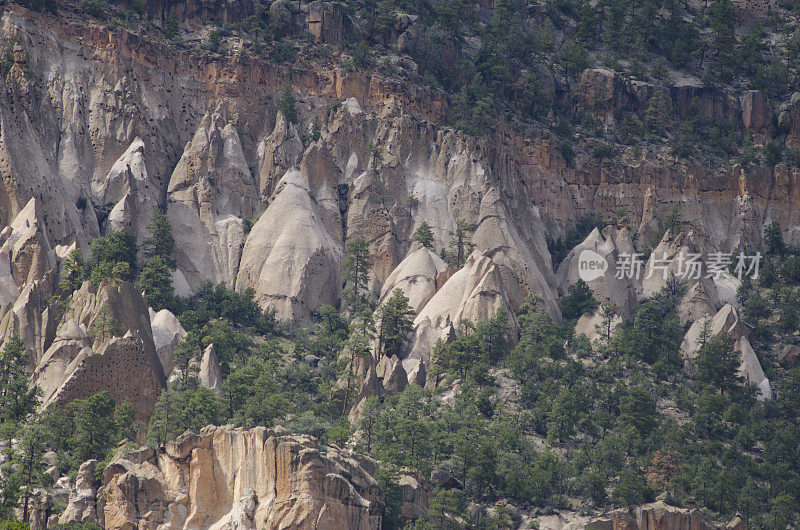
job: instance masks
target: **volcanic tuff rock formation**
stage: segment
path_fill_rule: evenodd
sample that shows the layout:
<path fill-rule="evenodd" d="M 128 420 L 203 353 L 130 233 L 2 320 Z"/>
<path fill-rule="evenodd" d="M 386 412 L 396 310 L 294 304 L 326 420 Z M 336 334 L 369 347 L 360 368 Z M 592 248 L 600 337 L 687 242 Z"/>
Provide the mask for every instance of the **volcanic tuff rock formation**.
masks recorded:
<path fill-rule="evenodd" d="M 688 371 L 694 371 L 694 362 L 700 349 L 703 330 L 707 330 L 707 338 L 712 339 L 724 333 L 734 341 L 733 348 L 739 353 L 741 362 L 738 372 L 740 377 L 749 384 L 758 388 L 759 393 L 758 397 L 762 400 L 772 398 L 771 386 L 751 345 L 749 340 L 752 336 L 752 330 L 740 320 L 738 312 L 732 305 L 726 304 L 714 316 L 706 315 L 692 323 L 685 335 L 681 345 L 681 351 L 684 357 L 685 366 Z"/>
<path fill-rule="evenodd" d="M 345 245 L 357 236 L 366 238 L 373 261 L 371 287 L 382 287 L 384 296 L 397 286 L 411 297 L 417 316 L 412 358 L 426 359 L 436 339 L 453 337 L 460 318 L 485 318 L 501 307 L 516 311 L 530 292 L 541 296 L 551 313 L 559 319 L 558 292 L 577 280 L 574 251 L 555 274 L 545 237 L 560 238 L 586 213 L 626 210 L 628 228 L 610 228 L 590 235 L 582 244 L 607 257 L 647 245 L 660 231 L 659 221 L 678 203 L 683 224 L 692 228 L 691 244 L 661 241 L 673 256 L 692 248 L 707 253 L 760 247 L 762 225 L 779 220 L 789 241 L 800 241 L 798 170 L 786 167 L 707 167 L 660 152 L 624 152 L 615 161 L 603 161 L 582 152 L 568 162 L 551 132 L 503 121 L 495 134 L 480 139 L 435 124 L 446 121 L 448 107 L 441 93 L 413 84 L 415 65 L 404 59 L 396 65 L 411 77 L 394 79 L 336 68 L 334 61 L 310 60 L 291 69 L 298 119 L 294 124 L 275 111 L 275 99 L 288 78 L 290 68 L 235 53 L 221 58 L 164 45 L 160 36 L 35 13 L 13 4 L 2 12 L 2 40 L 15 39 L 12 64 L 0 87 L 0 221 L 7 226 L 0 233 L 0 332 L 21 334 L 38 377 L 53 397 L 63 381 L 62 370 L 89 346 L 79 327 L 59 321 L 46 303 L 55 290 L 57 264 L 74 247 L 86 252 L 93 238 L 118 228 L 145 239 L 150 215 L 158 207 L 166 209 L 177 240 L 175 290 L 183 296 L 205 278 L 242 290 L 252 288 L 260 305 L 276 307 L 280 319 L 306 319 L 318 306 L 340 302 Z M 587 70 L 572 94 L 547 71 L 545 93 L 575 105 L 576 112 L 594 114 L 598 100 L 607 111 L 596 117 L 611 122 L 616 108 L 642 116 L 652 95 L 659 89 L 677 115 L 684 118 L 696 98 L 700 117 L 728 119 L 762 137 L 781 135 L 789 146 L 800 147 L 800 93 L 783 103 L 770 104 L 759 91 L 739 95 L 687 81 L 662 89 L 646 83 L 634 83 L 606 69 Z M 324 2 L 305 5 L 298 21 L 317 41 L 333 43 L 364 32 L 339 5 Z M 461 271 L 450 271 L 434 254 L 447 245 L 458 220 L 473 224 L 475 251 Z M 683 319 L 696 318 L 730 298 L 736 287 L 703 283 L 690 285 L 681 310 Z M 658 287 L 603 279 L 590 284 L 600 298 L 614 299 L 626 315 L 643 292 Z M 216 6 L 221 20 L 244 20 L 254 9 L 248 1 Z M 393 42 L 401 50 L 419 29 L 412 19 L 399 17 Z M 435 253 L 416 249 L 412 236 L 423 221 L 432 227 Z M 191 2 L 177 7 L 190 24 L 211 18 L 208 9 Z M 92 345 L 91 351 L 134 352 L 133 342 L 122 337 L 111 346 Z M 168 352 L 177 335 L 159 342 L 160 368 L 171 368 Z M 146 17 L 164 17 L 166 3 L 147 2 Z M 317 140 L 305 136 L 317 119 L 320 134 Z M 46 365 L 37 367 L 56 341 L 60 352 L 51 351 Z"/>
<path fill-rule="evenodd" d="M 242 219 L 251 217 L 255 214 L 259 204 L 256 188 L 235 127 L 228 120 L 225 108 L 221 103 L 215 111 L 205 116 L 191 141 L 187 145 L 181 158 L 172 174 L 167 190 L 167 214 L 178 245 L 176 259 L 179 269 L 192 288 L 205 279 L 225 283 L 230 289 L 234 286 L 245 237 Z"/>
<path fill-rule="evenodd" d="M 556 275 L 556 282 L 559 289 L 566 293 L 569 286 L 577 282 L 580 277 L 580 259 L 581 253 L 587 250 L 593 251 L 606 260 L 608 267 L 604 274 L 593 280 L 586 282 L 599 302 L 613 302 L 616 306 L 618 312 L 623 315 L 629 314 L 637 299 L 640 286 L 638 277 L 627 277 L 617 274 L 616 266 L 621 260 L 621 255 L 626 254 L 630 256 L 635 250 L 629 231 L 625 229 L 618 230 L 613 227 L 608 227 L 601 233 L 599 229 L 595 228 L 584 241 L 570 251 L 558 268 Z"/>
<path fill-rule="evenodd" d="M 131 401 L 141 419 L 145 419 L 152 413 L 153 407 L 165 383 L 163 371 L 154 345 L 147 304 L 140 293 L 130 283 L 105 280 L 96 288 L 88 281 L 75 293 L 71 304 L 61 320 L 52 343 L 38 362 L 32 379 L 42 390 L 42 407 L 65 404 L 75 399 L 85 398 L 106 389 L 115 399 Z"/>
<path fill-rule="evenodd" d="M 654 503 L 642 505 L 629 510 L 620 510 L 613 512 L 610 516 L 597 518 L 588 522 L 583 528 L 590 530 L 605 530 L 628 529 L 632 530 L 659 529 L 723 530 L 742 530 L 746 528 L 738 517 L 725 525 L 719 525 L 709 521 L 697 509 L 678 508 L 659 501 Z"/>
<path fill-rule="evenodd" d="M 97 508 L 100 522 L 108 529 L 137 529 L 277 528 L 311 529 L 315 528 L 359 530 L 378 529 L 382 523 L 383 493 L 373 477 L 374 463 L 367 458 L 322 444 L 312 437 L 283 435 L 262 427 L 246 430 L 227 427 L 206 427 L 199 435 L 187 433 L 158 452 L 144 448 L 119 451 L 106 468 L 98 495 Z"/>
<path fill-rule="evenodd" d="M 150 318 L 154 345 L 165 376 L 166 377 L 172 372 L 174 365 L 173 354 L 179 342 L 186 336 L 186 332 L 183 327 L 173 313 L 166 309 L 155 312 L 150 308 Z"/>

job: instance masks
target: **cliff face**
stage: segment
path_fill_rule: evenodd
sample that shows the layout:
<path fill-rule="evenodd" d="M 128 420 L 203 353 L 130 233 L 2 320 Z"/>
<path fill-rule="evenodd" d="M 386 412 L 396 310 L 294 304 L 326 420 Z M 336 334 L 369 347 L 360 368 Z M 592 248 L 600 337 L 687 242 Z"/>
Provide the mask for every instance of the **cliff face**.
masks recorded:
<path fill-rule="evenodd" d="M 428 122 L 445 118 L 447 108 L 441 95 L 405 82 L 333 68 L 330 60 L 292 70 L 234 53 L 221 60 L 161 46 L 145 36 L 37 14 L 13 5 L 3 12 L 3 36 L 18 41 L 20 65 L 3 80 L 0 151 L 2 221 L 9 223 L 34 198 L 44 256 L 74 243 L 85 251 L 90 240 L 110 230 L 126 230 L 143 239 L 151 212 L 165 206 L 176 234 L 179 266 L 175 286 L 184 294 L 205 278 L 238 288 L 254 287 L 260 303 L 277 306 L 280 318 L 304 318 L 316 307 L 339 299 L 344 242 L 356 236 L 367 237 L 374 260 L 374 280 L 382 284 L 409 253 L 415 228 L 424 221 L 433 227 L 436 248 L 445 246 L 458 218 L 477 225 L 473 243 L 497 267 L 506 303 L 516 309 L 527 292 L 542 294 L 556 315 L 555 280 L 544 236 L 561 237 L 582 214 L 625 209 L 634 236 L 648 242 L 657 231 L 659 222 L 677 203 L 704 251 L 758 247 L 762 224 L 778 219 L 794 241 L 800 213 L 790 205 L 800 199 L 797 171 L 785 168 L 707 167 L 671 157 L 667 152 L 630 150 L 611 163 L 582 153 L 568 164 L 549 132 L 506 122 L 494 136 L 478 140 Z M 788 137 L 797 133 L 797 102 L 778 113 L 750 94 L 740 99 L 723 91 L 676 85 L 668 96 L 679 115 L 696 96 L 702 115 L 731 119 L 755 129 L 777 120 Z M 598 106 L 641 112 L 653 87 L 626 84 L 606 71 L 588 71 L 574 96 L 577 108 Z M 280 87 L 290 81 L 298 98 L 299 125 L 275 120 L 274 99 Z M 9 277 L 5 297 L 10 301 L 29 275 L 26 267 Z M 321 140 L 305 140 L 315 116 L 321 122 Z M 58 259 L 37 258 L 35 271 L 48 270 Z M 263 220 L 245 235 L 243 221 L 254 216 Z M 277 266 L 287 271 L 285 277 L 273 276 Z M 598 115 L 601 120 L 614 120 L 610 113 Z M 298 245 L 301 232 L 309 237 Z"/>
<path fill-rule="evenodd" d="M 198 435 L 188 434 L 167 445 L 164 451 L 159 453 L 146 449 L 119 452 L 105 470 L 97 498 L 97 511 L 100 522 L 106 529 L 207 528 L 318 528 L 366 530 L 380 528 L 383 508 L 383 494 L 372 475 L 374 465 L 369 459 L 327 446 L 308 436 L 283 436 L 264 428 L 246 430 L 227 427 L 208 427 Z"/>

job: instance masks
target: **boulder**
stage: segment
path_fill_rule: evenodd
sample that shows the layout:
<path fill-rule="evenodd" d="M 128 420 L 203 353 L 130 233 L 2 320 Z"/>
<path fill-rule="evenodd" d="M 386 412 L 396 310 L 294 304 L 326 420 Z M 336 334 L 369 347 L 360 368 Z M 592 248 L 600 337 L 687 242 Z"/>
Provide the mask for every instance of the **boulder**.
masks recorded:
<path fill-rule="evenodd" d="M 118 452 L 106 468 L 98 495 L 98 510 L 104 528 L 292 528 L 303 530 L 312 528 L 370 530 L 380 528 L 384 504 L 382 491 L 372 476 L 376 465 L 370 459 L 322 444 L 314 438 L 305 435 L 285 436 L 262 427 L 247 430 L 226 426 L 204 428 L 199 435 L 188 434 L 171 443 L 161 452 L 145 449 Z"/>
<path fill-rule="evenodd" d="M 402 500 L 401 509 L 401 516 L 405 519 L 417 519 L 426 515 L 428 510 L 428 503 L 429 489 L 423 477 L 417 472 L 404 472 L 399 476 L 398 484 L 401 489 Z"/>
<path fill-rule="evenodd" d="M 741 364 L 738 370 L 739 376 L 743 378 L 745 382 L 752 386 L 756 386 L 759 390 L 758 399 L 762 401 L 772 399 L 772 393 L 769 380 L 766 378 L 759 361 L 747 337 L 742 336 L 738 338 L 734 344 L 735 349 L 739 352 L 741 360 Z"/>
<path fill-rule="evenodd" d="M 451 472 L 445 469 L 437 467 L 431 471 L 431 483 L 435 484 L 444 489 L 462 489 L 463 485 L 459 480 L 455 478 Z"/>
<path fill-rule="evenodd" d="M 208 345 L 204 351 L 199 368 L 198 377 L 202 386 L 211 390 L 218 395 L 221 391 L 220 385 L 222 384 L 222 373 L 214 345 L 213 343 Z"/>
<path fill-rule="evenodd" d="M 150 309 L 151 326 L 154 344 L 157 355 L 161 363 L 164 375 L 170 374 L 174 366 L 173 354 L 179 342 L 186 336 L 186 332 L 175 315 L 167 309 L 163 309 L 157 312 Z"/>

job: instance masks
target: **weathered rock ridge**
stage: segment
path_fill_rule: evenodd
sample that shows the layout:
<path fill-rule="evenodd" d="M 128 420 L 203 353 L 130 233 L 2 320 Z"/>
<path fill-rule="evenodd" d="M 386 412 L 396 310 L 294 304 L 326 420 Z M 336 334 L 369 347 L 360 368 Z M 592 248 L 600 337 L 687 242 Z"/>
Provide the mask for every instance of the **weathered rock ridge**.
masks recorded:
<path fill-rule="evenodd" d="M 146 448 L 120 450 L 105 470 L 101 487 L 97 493 L 97 510 L 99 522 L 107 529 L 141 529 L 280 528 L 311 529 L 315 528 L 368 530 L 380 528 L 383 508 L 383 493 L 373 477 L 374 463 L 367 458 L 322 444 L 312 437 L 301 435 L 282 435 L 266 428 L 238 429 L 227 427 L 206 427 L 199 435 L 187 433 L 157 452 Z"/>
<path fill-rule="evenodd" d="M 558 139 L 543 128 L 501 121 L 496 132 L 480 139 L 436 124 L 446 122 L 448 109 L 443 93 L 414 84 L 414 76 L 395 79 L 337 68 L 334 61 L 310 57 L 293 65 L 278 65 L 239 53 L 214 56 L 167 45 L 160 35 L 35 13 L 14 4 L 2 8 L 2 40 L 15 39 L 14 64 L 0 85 L 0 220 L 6 227 L 0 233 L 0 331 L 20 333 L 50 401 L 69 377 L 60 371 L 88 351 L 78 323 L 59 322 L 46 303 L 56 288 L 58 263 L 73 247 L 86 251 L 93 238 L 122 229 L 144 240 L 151 212 L 163 207 L 175 232 L 177 270 L 173 279 L 177 294 L 186 295 L 204 279 L 241 290 L 252 289 L 260 305 L 274 307 L 280 320 L 307 319 L 320 305 L 341 303 L 343 261 L 348 240 L 365 237 L 372 257 L 371 286 L 385 296 L 396 287 L 408 294 L 417 313 L 415 339 L 406 356 L 426 362 L 435 339 L 454 337 L 460 319 L 485 319 L 501 307 L 513 314 L 530 292 L 541 296 L 553 316 L 560 319 L 558 295 L 577 279 L 575 253 L 590 248 L 607 258 L 657 245 L 654 256 L 761 248 L 762 225 L 779 220 L 788 241 L 800 241 L 799 172 L 782 163 L 772 168 L 731 165 L 704 166 L 657 150 L 625 151 L 612 163 L 582 152 L 570 162 L 562 155 Z M 764 140 L 778 138 L 788 146 L 800 146 L 800 94 L 779 105 L 753 90 L 740 95 L 683 82 L 664 91 L 672 109 L 681 117 L 696 98 L 701 117 L 730 120 Z M 594 117 L 609 124 L 616 109 L 642 114 L 655 87 L 631 82 L 606 69 L 584 71 L 578 90 L 557 95 L 581 113 L 596 113 L 596 102 L 609 111 Z M 586 212 L 610 213 L 625 210 L 625 222 L 590 235 L 554 272 L 546 237 L 562 238 Z M 337 3 L 303 4 L 301 21 L 317 42 L 333 43 L 361 31 Z M 735 285 L 703 281 L 690 285 L 679 309 L 683 320 L 698 320 L 731 300 Z M 663 281 L 637 283 L 602 279 L 590 284 L 600 298 L 614 300 L 626 315 L 640 298 L 662 287 Z M 437 257 L 459 220 L 474 226 L 474 251 L 460 271 L 451 270 Z M 158 321 L 158 345 L 137 335 L 155 371 L 171 370 L 171 351 L 180 333 L 174 322 Z M 658 240 L 662 220 L 674 205 L 681 205 L 681 220 L 692 231 Z M 275 110 L 278 92 L 290 80 L 297 103 L 296 124 Z M 222 20 L 240 21 L 253 10 L 249 1 L 217 6 Z M 178 9 L 190 25 L 206 20 L 208 7 L 185 1 Z M 412 235 L 426 221 L 435 236 L 432 251 L 418 249 Z M 146 17 L 159 22 L 165 16 L 162 2 L 147 2 Z M 130 336 L 102 348 L 131 352 Z M 749 381 L 762 378 L 752 362 L 746 366 Z M 414 367 L 414 380 L 424 380 L 424 364 Z M 740 340 L 743 356 L 752 351 Z M 149 396 L 139 406 L 147 411 Z"/>

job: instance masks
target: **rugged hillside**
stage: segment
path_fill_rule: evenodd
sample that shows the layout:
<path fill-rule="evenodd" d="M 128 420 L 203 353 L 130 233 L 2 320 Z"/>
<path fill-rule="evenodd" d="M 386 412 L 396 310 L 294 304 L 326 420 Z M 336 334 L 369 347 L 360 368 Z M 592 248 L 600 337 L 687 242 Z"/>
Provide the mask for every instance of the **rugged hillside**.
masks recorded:
<path fill-rule="evenodd" d="M 538 2 L 291 2 L 43 1 L 3 2 L 0 38 L 0 317 L 3 366 L 0 416 L 2 519 L 126 528 L 420 527 L 691 528 L 789 526 L 797 521 L 800 444 L 791 426 L 798 418 L 798 290 L 800 277 L 800 96 L 795 52 L 800 49 L 796 6 L 778 2 Z M 693 255 L 707 263 L 722 252 L 733 255 L 715 274 L 694 276 L 681 265 Z M 764 253 L 761 273 L 737 278 L 735 257 Z M 614 266 L 636 253 L 651 276 L 615 274 Z M 610 264 L 607 273 L 583 278 L 586 252 Z"/>

